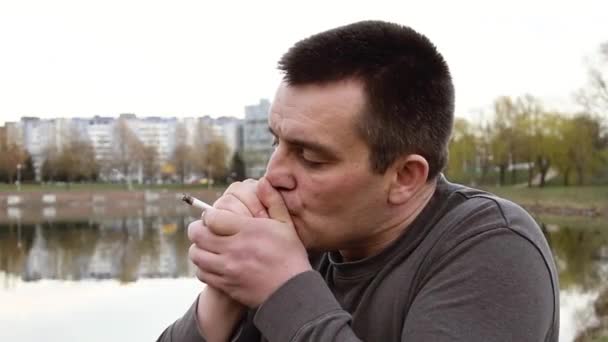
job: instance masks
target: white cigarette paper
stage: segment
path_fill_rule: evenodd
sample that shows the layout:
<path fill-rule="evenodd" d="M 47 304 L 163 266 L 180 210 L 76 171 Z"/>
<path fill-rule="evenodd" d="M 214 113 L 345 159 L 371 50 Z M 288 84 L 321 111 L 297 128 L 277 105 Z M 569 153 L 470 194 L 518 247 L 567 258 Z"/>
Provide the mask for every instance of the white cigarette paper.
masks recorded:
<path fill-rule="evenodd" d="M 192 196 L 187 194 L 183 194 L 182 199 L 182 201 L 186 202 L 188 204 L 198 208 L 202 210 L 206 210 L 212 208 L 212 206 Z"/>

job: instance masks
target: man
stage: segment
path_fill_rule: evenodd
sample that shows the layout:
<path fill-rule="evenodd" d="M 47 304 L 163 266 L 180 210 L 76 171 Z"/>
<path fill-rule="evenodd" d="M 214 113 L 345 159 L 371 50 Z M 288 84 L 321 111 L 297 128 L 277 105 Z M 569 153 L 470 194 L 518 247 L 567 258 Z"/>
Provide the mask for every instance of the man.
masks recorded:
<path fill-rule="evenodd" d="M 454 91 L 447 63 L 428 39 L 407 27 L 369 20 L 334 29 L 300 41 L 284 55 L 278 66 L 286 74 L 274 98 L 268 121 L 276 146 L 263 179 L 232 184 L 202 219 L 189 225 L 190 258 L 198 267 L 197 277 L 208 285 L 188 312 L 162 333 L 160 341 L 558 341 L 558 285 L 554 263 L 545 239 L 533 219 L 517 205 L 484 192 L 449 183 L 441 174 L 446 162 L 454 108 Z"/>

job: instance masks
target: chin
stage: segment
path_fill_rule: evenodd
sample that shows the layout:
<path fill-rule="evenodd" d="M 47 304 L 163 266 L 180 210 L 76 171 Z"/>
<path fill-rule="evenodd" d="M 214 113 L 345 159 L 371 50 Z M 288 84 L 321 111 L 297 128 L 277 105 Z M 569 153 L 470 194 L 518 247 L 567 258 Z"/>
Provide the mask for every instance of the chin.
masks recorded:
<path fill-rule="evenodd" d="M 300 221 L 296 219 L 293 220 L 295 230 L 300 240 L 304 246 L 307 250 L 310 248 L 314 248 L 314 239 L 311 239 L 311 237 L 309 233 L 310 231 L 305 228 L 304 224 Z"/>

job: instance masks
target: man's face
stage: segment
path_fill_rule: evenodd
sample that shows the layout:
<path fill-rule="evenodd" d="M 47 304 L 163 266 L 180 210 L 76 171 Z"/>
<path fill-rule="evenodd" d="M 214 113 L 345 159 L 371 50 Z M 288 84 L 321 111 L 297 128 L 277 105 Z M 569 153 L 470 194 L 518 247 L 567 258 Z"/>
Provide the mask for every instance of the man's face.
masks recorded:
<path fill-rule="evenodd" d="M 389 175 L 372 173 L 369 161 L 370 149 L 357 131 L 356 124 L 364 107 L 364 95 L 361 84 L 355 81 L 342 81 L 324 85 L 289 86 L 284 84 L 278 90 L 269 114 L 269 127 L 275 137 L 276 148 L 269 162 L 266 175 L 271 184 L 280 191 L 292 217 L 299 236 L 307 248 L 321 251 L 359 249 L 373 242 L 374 233 L 382 229 L 381 225 L 387 214 L 388 201 L 387 196 Z"/>

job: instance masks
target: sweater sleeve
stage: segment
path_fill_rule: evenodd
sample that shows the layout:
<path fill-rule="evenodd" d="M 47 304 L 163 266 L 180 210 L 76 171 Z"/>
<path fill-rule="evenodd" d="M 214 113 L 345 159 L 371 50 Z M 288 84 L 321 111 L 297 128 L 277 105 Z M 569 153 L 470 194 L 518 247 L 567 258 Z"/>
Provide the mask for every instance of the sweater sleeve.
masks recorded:
<path fill-rule="evenodd" d="M 163 331 L 156 341 L 157 342 L 206 342 L 205 338 L 203 338 L 198 326 L 198 321 L 197 310 L 199 297 L 197 295 L 197 298 L 193 304 L 182 317 L 177 320 Z M 259 338 L 246 316 L 239 324 L 233 333 L 230 342 L 258 342 Z"/>
<path fill-rule="evenodd" d="M 196 311 L 198 304 L 198 295 L 197 298 L 193 304 L 184 315 L 164 330 L 155 342 L 205 342 L 205 339 L 201 335 L 198 328 Z"/>
<path fill-rule="evenodd" d="M 547 262 L 533 244 L 525 238 L 506 228 L 498 228 L 478 235 L 460 243 L 436 262 L 415 298 L 405 320 L 402 335 L 402 341 L 557 341 L 557 333 L 551 329 L 555 318 L 554 295 L 553 288 L 558 284 L 553 284 Z"/>
<path fill-rule="evenodd" d="M 351 320 L 350 314 L 342 309 L 319 273 L 315 271 L 310 271 L 299 274 L 291 279 L 268 298 L 260 307 L 254 317 L 254 324 L 269 342 L 302 341 L 360 341 L 355 335 L 350 326 Z"/>

